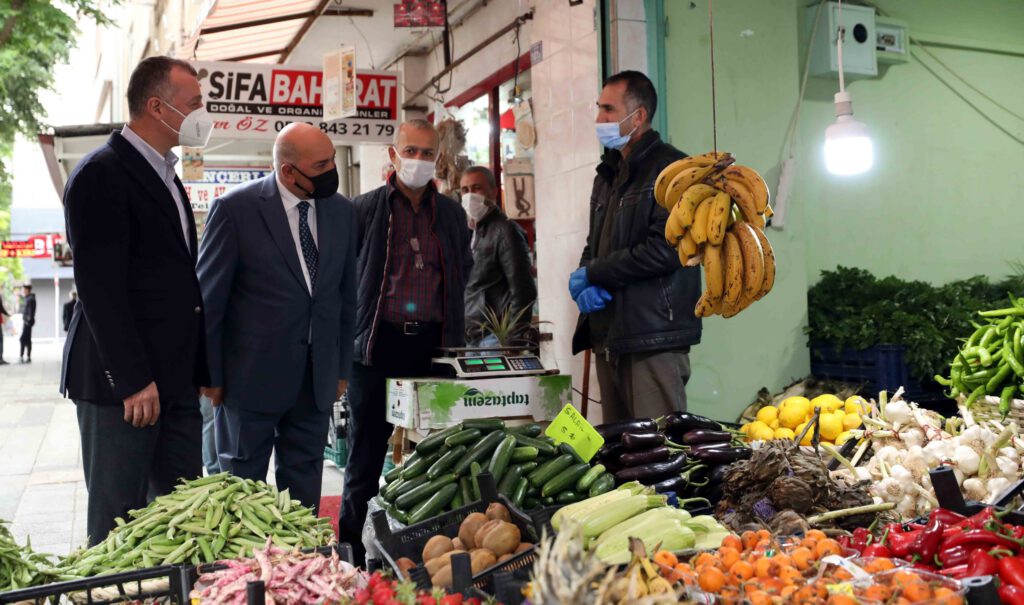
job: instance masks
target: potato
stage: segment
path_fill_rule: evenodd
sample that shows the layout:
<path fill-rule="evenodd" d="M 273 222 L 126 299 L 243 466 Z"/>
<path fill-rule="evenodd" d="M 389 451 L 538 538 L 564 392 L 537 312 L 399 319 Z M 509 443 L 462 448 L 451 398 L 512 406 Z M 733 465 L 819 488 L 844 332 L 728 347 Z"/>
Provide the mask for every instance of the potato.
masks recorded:
<path fill-rule="evenodd" d="M 477 532 L 489 519 L 482 513 L 472 513 L 465 518 L 460 527 L 459 534 L 459 539 L 461 540 L 463 547 L 469 550 L 476 548 L 474 537 Z"/>
<path fill-rule="evenodd" d="M 468 550 L 460 538 L 457 537 L 452 539 L 452 543 L 453 543 L 455 550 Z"/>
<path fill-rule="evenodd" d="M 531 543 L 527 542 L 522 542 L 516 549 L 513 554 L 517 555 L 535 546 Z"/>
<path fill-rule="evenodd" d="M 499 520 L 507 522 L 511 522 L 510 512 L 503 504 L 495 502 L 489 505 L 485 513 L 487 518 L 491 520 Z"/>
<path fill-rule="evenodd" d="M 474 546 L 477 548 L 483 547 L 483 541 L 488 533 L 499 526 L 503 522 L 499 520 L 491 520 L 483 524 L 474 535 L 473 542 Z"/>
<path fill-rule="evenodd" d="M 397 560 L 396 563 L 401 573 L 402 577 L 409 578 L 409 569 L 416 567 L 416 563 L 410 559 L 404 557 Z"/>
<path fill-rule="evenodd" d="M 450 538 L 438 535 L 431 538 L 424 547 L 421 558 L 425 561 L 429 561 L 455 549 L 453 542 Z"/>
<path fill-rule="evenodd" d="M 476 549 L 471 555 L 471 570 L 474 575 L 483 571 L 496 564 L 497 561 L 494 553 L 486 549 Z"/>
<path fill-rule="evenodd" d="M 489 550 L 499 557 L 505 554 L 513 553 L 520 544 L 521 540 L 521 533 L 518 527 L 510 523 L 500 522 L 499 526 L 486 533 L 482 542 L 482 547 Z"/>
<path fill-rule="evenodd" d="M 502 555 L 497 561 L 498 564 L 503 563 L 506 561 L 510 560 L 515 555 L 511 554 L 505 554 L 507 555 Z"/>
<path fill-rule="evenodd" d="M 446 565 L 439 570 L 436 574 L 431 577 L 431 584 L 436 587 L 451 588 L 453 583 L 452 576 L 452 569 L 450 565 Z"/>

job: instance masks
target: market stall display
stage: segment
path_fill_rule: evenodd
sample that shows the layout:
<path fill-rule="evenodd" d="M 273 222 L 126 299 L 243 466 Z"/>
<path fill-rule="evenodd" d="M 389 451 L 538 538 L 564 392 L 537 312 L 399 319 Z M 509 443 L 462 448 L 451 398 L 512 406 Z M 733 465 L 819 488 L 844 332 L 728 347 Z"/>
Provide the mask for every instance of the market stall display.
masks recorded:
<path fill-rule="evenodd" d="M 825 394 L 811 399 L 800 396 L 787 397 L 777 405 L 765 405 L 757 411 L 756 419 L 742 425 L 740 430 L 746 435 L 749 441 L 791 440 L 803 434 L 801 445 L 810 445 L 814 434 L 810 431 L 804 432 L 805 427 L 814 420 L 816 413 L 821 410 L 819 433 L 821 443 L 841 445 L 851 437 L 850 431 L 862 425 L 862 416 L 870 411 L 871 405 L 860 396 L 851 396 L 844 400 L 833 394 Z"/>
<path fill-rule="evenodd" d="M 301 552 L 276 546 L 269 538 L 263 547 L 253 549 L 253 557 L 220 561 L 214 564 L 199 566 L 196 570 L 198 578 L 190 593 L 192 602 L 241 604 L 246 603 L 247 586 L 251 582 L 258 581 L 264 584 L 266 602 L 299 603 L 326 602 L 340 602 L 354 598 L 356 593 L 368 587 L 368 575 L 340 557 L 333 548 L 328 556 L 320 552 Z"/>
<path fill-rule="evenodd" d="M 414 454 L 385 475 L 386 482 L 379 495 L 391 516 L 403 524 L 416 524 L 446 511 L 457 509 L 480 498 L 479 474 L 485 470 L 493 476 L 498 490 L 512 505 L 525 510 L 577 501 L 590 493 L 613 488 L 612 481 L 585 461 L 566 443 L 557 445 L 549 437 L 541 435 L 542 428 L 536 424 L 508 428 L 501 419 L 465 420 L 433 434 L 416 445 Z M 585 486 L 588 490 L 582 494 L 576 490 Z"/>
<path fill-rule="evenodd" d="M 59 580 L 72 580 L 96 575 L 189 562 L 195 564 L 251 554 L 268 540 L 282 548 L 316 547 L 333 542 L 334 535 L 327 519 L 317 519 L 310 510 L 290 498 L 287 490 L 279 492 L 267 484 L 223 473 L 180 483 L 172 493 L 157 498 L 144 509 L 129 511 L 130 520 L 118 519 L 118 525 L 105 540 L 91 548 L 74 552 L 55 568 Z"/>
<path fill-rule="evenodd" d="M 55 575 L 52 569 L 52 563 L 46 555 L 32 551 L 30 542 L 20 546 L 10 531 L 7 522 L 0 519 L 0 592 L 14 590 L 49 583 L 55 579 Z"/>

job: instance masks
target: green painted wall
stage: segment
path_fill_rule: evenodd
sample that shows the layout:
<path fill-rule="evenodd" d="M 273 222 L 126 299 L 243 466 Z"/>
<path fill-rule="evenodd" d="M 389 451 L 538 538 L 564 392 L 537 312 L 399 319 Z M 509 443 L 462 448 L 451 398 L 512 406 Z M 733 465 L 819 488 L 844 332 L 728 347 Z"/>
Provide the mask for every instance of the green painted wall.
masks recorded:
<path fill-rule="evenodd" d="M 802 331 L 806 320 L 806 290 L 822 270 L 841 264 L 864 267 L 878 274 L 942 282 L 981 273 L 999 277 L 1009 271 L 1007 261 L 1024 259 L 1024 147 L 976 112 L 916 60 L 906 64 L 882 67 L 879 77 L 850 83 L 856 116 L 872 130 L 877 165 L 870 173 L 854 178 L 833 177 L 825 172 L 822 150 L 824 129 L 834 118 L 832 99 L 838 81 L 811 77 L 808 82 L 795 149 L 798 169 L 784 231 L 768 230 L 779 260 L 779 280 L 773 293 L 736 318 L 706 320 L 703 343 L 692 352 L 693 376 L 688 392 L 692 410 L 725 419 L 735 417 L 763 385 L 775 390 L 808 372 L 809 360 Z M 715 2 L 715 47 L 719 146 L 762 173 L 774 189 L 785 135 L 796 102 L 806 43 L 803 11 L 807 3 L 796 0 L 728 0 Z M 907 21 L 912 34 L 975 44 L 1002 52 L 928 46 L 928 50 L 972 84 L 1020 115 L 1024 115 L 1024 40 L 1018 26 L 1024 22 L 1024 4 L 1013 0 L 890 0 L 877 3 L 889 16 Z M 712 148 L 707 0 L 664 0 L 669 29 L 665 41 L 667 130 L 673 144 L 689 153 L 702 153 Z M 921 59 L 1016 138 L 1024 139 L 1024 122 L 987 102 L 924 54 Z"/>

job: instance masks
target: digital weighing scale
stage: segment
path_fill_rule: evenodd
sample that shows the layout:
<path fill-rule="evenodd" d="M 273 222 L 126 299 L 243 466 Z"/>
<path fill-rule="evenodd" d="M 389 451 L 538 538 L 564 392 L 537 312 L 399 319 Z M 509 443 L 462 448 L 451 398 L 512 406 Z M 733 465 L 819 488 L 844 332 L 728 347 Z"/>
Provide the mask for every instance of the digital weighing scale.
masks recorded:
<path fill-rule="evenodd" d="M 461 379 L 505 377 L 550 374 L 557 374 L 558 370 L 549 370 L 544 368 L 538 356 L 529 353 L 528 349 L 520 347 L 465 347 L 461 348 L 443 348 L 444 356 L 435 358 L 431 361 L 437 366 L 443 366 L 443 370 L 448 376 Z"/>

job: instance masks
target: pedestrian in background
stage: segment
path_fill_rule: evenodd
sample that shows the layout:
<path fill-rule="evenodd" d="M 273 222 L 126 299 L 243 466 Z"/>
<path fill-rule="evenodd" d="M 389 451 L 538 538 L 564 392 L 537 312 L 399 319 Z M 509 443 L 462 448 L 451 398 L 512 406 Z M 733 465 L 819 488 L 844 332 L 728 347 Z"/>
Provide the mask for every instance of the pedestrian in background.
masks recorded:
<path fill-rule="evenodd" d="M 498 188 L 494 173 L 485 166 L 473 166 L 464 171 L 460 181 L 463 208 L 466 212 L 473 232 L 472 243 L 473 267 L 468 279 L 465 296 L 466 324 L 471 346 L 498 346 L 498 338 L 486 329 L 488 309 L 497 314 L 509 313 L 514 320 L 510 333 L 515 336 L 523 336 L 531 324 L 533 305 L 537 297 L 536 285 L 533 277 L 529 246 L 523 229 L 507 217 L 498 205 Z"/>
<path fill-rule="evenodd" d="M 6 322 L 6 318 L 10 317 L 3 304 L 2 296 L 0 296 L 0 365 L 9 365 L 3 358 L 4 346 L 4 325 Z"/>
<path fill-rule="evenodd" d="M 32 333 L 35 323 L 36 309 L 37 307 L 36 296 L 33 292 L 31 284 L 26 283 L 23 287 L 23 300 L 21 310 L 23 325 L 20 341 L 20 359 L 21 363 L 31 363 L 32 347 Z"/>
<path fill-rule="evenodd" d="M 358 563 L 366 556 L 361 537 L 370 499 L 375 496 L 393 426 L 386 421 L 386 378 L 428 376 L 438 347 L 459 347 L 465 343 L 464 291 L 472 262 L 467 216 L 458 202 L 438 192 L 433 182 L 440 137 L 432 124 L 421 119 L 401 124 L 389 153 L 396 171 L 384 186 L 355 198 L 359 257 L 355 356 L 349 400 L 348 448 L 353 452 L 346 467 L 339 527 L 340 541 L 351 543 Z"/>
<path fill-rule="evenodd" d="M 69 301 L 63 305 L 63 328 L 66 334 L 69 330 L 74 311 L 74 308 L 77 301 L 77 291 L 71 290 L 69 297 Z"/>
<path fill-rule="evenodd" d="M 199 387 L 208 384 L 202 296 L 196 274 L 197 245 L 194 219 L 186 193 L 173 168 L 178 159 L 170 150 L 177 145 L 203 147 L 207 142 L 214 126 L 205 109 L 196 70 L 186 62 L 157 55 L 141 61 L 130 76 L 127 93 L 129 123 L 120 131 L 115 131 L 104 145 L 84 158 L 70 176 L 64 195 L 65 215 L 79 297 L 65 342 L 61 391 L 76 403 L 88 497 L 87 531 L 90 546 L 101 542 L 115 525 L 115 517 L 128 518 L 128 510 L 144 508 L 150 499 L 171 492 L 180 478 L 192 479 L 202 474 Z"/>
<path fill-rule="evenodd" d="M 288 489 L 292 496 L 317 512 L 320 502 L 324 455 L 333 405 L 346 391 L 352 363 L 356 300 L 356 226 L 352 203 L 338 193 L 339 178 L 332 141 L 318 128 L 300 122 L 283 128 L 274 145 L 274 173 L 234 189 L 214 202 L 206 224 L 198 268 L 206 309 L 210 378 L 209 387 L 202 390 L 215 407 L 217 449 L 221 469 L 244 478 L 266 481 L 272 451 L 275 458 L 277 488 Z"/>

